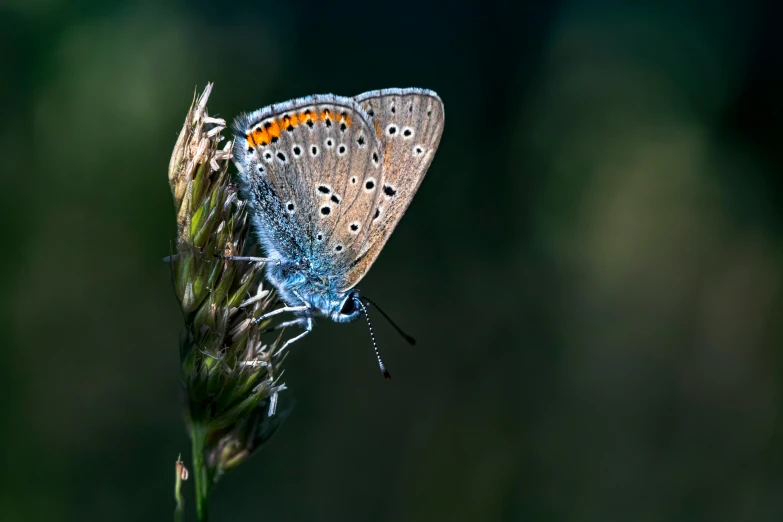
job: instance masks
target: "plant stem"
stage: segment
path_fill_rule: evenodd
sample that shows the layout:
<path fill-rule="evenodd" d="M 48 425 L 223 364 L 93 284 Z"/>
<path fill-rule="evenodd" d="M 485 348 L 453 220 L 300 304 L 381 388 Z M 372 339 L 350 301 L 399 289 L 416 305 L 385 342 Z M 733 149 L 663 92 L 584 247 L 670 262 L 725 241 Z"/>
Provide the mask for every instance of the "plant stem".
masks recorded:
<path fill-rule="evenodd" d="M 174 517 L 175 522 L 182 522 L 184 510 L 184 499 L 182 496 L 181 487 L 183 480 L 182 471 L 186 468 L 182 467 L 180 456 L 177 461 L 175 471 L 176 474 L 175 479 L 175 495 L 176 505 Z M 185 478 L 187 478 L 187 472 L 185 469 Z"/>
<path fill-rule="evenodd" d="M 204 448 L 206 431 L 199 425 L 191 425 L 192 455 L 194 483 L 197 517 L 199 522 L 204 522 L 208 521 L 208 504 L 209 486 L 207 470 L 204 459 Z"/>

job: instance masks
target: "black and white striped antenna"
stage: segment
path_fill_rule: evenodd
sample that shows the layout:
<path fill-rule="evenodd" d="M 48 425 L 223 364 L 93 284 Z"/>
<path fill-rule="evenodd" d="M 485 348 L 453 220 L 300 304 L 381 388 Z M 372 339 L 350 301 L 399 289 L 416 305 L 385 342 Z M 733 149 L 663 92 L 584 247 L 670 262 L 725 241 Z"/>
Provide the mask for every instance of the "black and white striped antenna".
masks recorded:
<path fill-rule="evenodd" d="M 379 365 L 385 379 L 390 380 L 391 378 L 390 374 L 387 370 L 382 360 L 377 346 L 372 327 L 368 314 L 367 309 L 363 303 L 357 298 L 354 298 L 354 301 L 359 305 L 363 312 L 367 322 L 374 349 Z"/>

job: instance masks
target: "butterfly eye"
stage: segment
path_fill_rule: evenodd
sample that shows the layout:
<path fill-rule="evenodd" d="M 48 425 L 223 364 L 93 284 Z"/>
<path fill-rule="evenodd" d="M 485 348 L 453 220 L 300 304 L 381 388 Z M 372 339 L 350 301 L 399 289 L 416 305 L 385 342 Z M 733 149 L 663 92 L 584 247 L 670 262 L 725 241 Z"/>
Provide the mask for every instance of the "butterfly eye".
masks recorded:
<path fill-rule="evenodd" d="M 351 295 L 345 301 L 340 311 L 340 313 L 344 315 L 348 315 L 353 314 L 356 310 L 356 304 Z"/>

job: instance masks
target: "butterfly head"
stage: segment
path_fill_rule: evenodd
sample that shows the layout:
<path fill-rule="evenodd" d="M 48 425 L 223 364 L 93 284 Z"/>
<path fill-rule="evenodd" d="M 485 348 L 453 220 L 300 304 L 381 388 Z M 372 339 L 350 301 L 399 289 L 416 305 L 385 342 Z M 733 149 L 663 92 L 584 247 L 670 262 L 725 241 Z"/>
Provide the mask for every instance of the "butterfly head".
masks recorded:
<path fill-rule="evenodd" d="M 332 300 L 331 306 L 329 312 L 329 317 L 334 321 L 339 323 L 352 322 L 362 315 L 362 310 L 359 299 L 359 293 L 356 289 L 343 294 L 338 294 L 336 299 Z"/>

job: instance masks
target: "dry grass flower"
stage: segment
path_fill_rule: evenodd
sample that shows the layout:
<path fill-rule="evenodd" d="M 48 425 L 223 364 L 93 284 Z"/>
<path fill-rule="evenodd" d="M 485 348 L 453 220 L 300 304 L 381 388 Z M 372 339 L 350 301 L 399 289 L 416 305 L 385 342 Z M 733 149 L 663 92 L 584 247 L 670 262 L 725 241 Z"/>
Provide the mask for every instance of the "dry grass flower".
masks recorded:
<path fill-rule="evenodd" d="M 168 175 L 176 209 L 177 231 L 176 250 L 169 257 L 174 289 L 182 310 L 185 325 L 180 342 L 180 357 L 187 426 L 192 443 L 193 459 L 191 466 L 199 520 L 207 520 L 208 495 L 220 477 L 244 461 L 274 433 L 285 415 L 277 411 L 278 394 L 286 387 L 279 380 L 284 357 L 275 357 L 278 343 L 266 344 L 261 337 L 266 324 L 255 324 L 252 319 L 260 316 L 274 304 L 273 294 L 262 287 L 261 264 L 226 260 L 222 256 L 253 254 L 246 251 L 249 228 L 246 204 L 239 197 L 228 172 L 232 148 L 231 141 L 224 142 L 225 120 L 209 117 L 206 105 L 213 86 L 208 84 L 201 95 L 194 98 L 173 151 Z M 178 494 L 178 509 L 181 513 L 181 498 Z"/>

